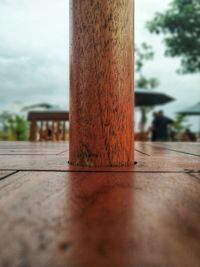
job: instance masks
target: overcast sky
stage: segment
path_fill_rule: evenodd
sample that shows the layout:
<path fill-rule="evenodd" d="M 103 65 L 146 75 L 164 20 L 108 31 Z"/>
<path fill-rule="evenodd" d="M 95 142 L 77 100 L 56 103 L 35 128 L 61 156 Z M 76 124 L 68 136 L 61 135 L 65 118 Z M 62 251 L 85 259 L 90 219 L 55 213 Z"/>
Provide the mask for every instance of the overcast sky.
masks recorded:
<path fill-rule="evenodd" d="M 0 110 L 11 109 L 16 110 L 25 104 L 34 104 L 40 102 L 47 102 L 64 107 L 68 106 L 69 78 L 69 0 L 0 0 Z M 179 59 L 173 59 L 164 57 L 164 45 L 161 37 L 156 36 L 149 34 L 145 27 L 145 22 L 152 18 L 156 11 L 163 11 L 171 0 L 159 1 L 161 0 L 136 0 L 136 14 L 135 31 L 136 43 L 139 44 L 145 41 L 152 45 L 156 53 L 155 60 L 147 64 L 145 68 L 145 74 L 148 76 L 158 77 L 160 81 L 160 85 L 158 90 L 163 91 L 175 97 L 177 101 L 163 107 L 170 117 L 177 110 L 194 104 L 200 100 L 200 75 L 179 75 L 175 73 L 179 66 Z"/>

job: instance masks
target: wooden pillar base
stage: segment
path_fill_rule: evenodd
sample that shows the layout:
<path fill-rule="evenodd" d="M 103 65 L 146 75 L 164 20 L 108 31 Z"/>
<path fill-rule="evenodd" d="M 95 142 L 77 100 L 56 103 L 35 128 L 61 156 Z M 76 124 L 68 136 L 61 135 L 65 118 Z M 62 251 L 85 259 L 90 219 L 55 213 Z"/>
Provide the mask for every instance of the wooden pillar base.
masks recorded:
<path fill-rule="evenodd" d="M 133 108 L 134 104 L 133 93 L 133 0 L 71 0 L 71 56 L 70 99 L 70 164 L 82 166 L 126 166 L 134 164 L 134 133 Z"/>

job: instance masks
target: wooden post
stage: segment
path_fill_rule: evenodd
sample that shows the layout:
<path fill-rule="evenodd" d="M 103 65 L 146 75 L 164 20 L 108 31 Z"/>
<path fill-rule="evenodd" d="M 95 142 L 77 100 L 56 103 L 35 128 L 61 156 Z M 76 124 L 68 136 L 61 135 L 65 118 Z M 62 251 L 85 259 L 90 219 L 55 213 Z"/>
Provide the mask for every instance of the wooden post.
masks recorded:
<path fill-rule="evenodd" d="M 126 166 L 134 164 L 134 137 L 133 106 L 134 106 L 133 93 L 133 0 L 71 0 L 70 8 L 71 16 L 71 46 L 70 50 L 71 58 L 70 89 L 70 164 L 81 166 Z"/>
<path fill-rule="evenodd" d="M 30 129 L 30 141 L 36 141 L 37 139 L 37 124 L 36 120 L 32 119 L 34 120 L 31 120 Z"/>

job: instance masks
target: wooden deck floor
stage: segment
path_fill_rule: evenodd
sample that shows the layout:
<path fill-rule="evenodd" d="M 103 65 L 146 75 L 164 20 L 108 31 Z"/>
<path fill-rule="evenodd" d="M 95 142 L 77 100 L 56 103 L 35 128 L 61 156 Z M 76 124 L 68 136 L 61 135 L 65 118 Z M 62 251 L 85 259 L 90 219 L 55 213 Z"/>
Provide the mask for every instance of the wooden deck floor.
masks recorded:
<path fill-rule="evenodd" d="M 200 267 L 200 144 L 190 143 L 136 143 L 136 154 L 137 166 L 129 168 L 80 169 L 69 167 L 67 163 L 68 145 L 64 143 L 16 143 L 0 142 L 0 267 L 7 267 Z"/>

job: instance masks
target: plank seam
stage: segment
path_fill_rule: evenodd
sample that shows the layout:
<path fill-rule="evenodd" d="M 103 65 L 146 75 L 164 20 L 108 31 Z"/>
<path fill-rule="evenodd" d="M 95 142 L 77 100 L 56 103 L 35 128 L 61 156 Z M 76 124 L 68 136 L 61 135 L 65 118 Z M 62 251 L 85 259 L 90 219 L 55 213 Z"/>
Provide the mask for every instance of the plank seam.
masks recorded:
<path fill-rule="evenodd" d="M 156 145 L 147 144 L 154 148 L 163 149 L 164 149 L 175 152 L 184 154 L 193 156 L 200 157 L 200 155 L 187 152 L 181 151 L 182 150 L 177 150 L 173 149 L 160 146 L 154 146 Z"/>
<path fill-rule="evenodd" d="M 16 170 L 12 169 L 0 169 L 0 171 L 13 171 L 13 173 L 9 175 L 8 176 L 12 175 L 18 172 L 59 172 L 68 173 L 70 172 L 85 173 L 83 172 L 88 173 L 174 173 L 191 174 L 199 174 L 200 172 L 200 170 L 194 171 L 196 170 L 186 171 L 136 171 L 128 170 L 124 171 L 116 170 L 117 171 L 111 170 L 113 171 L 105 170 L 97 170 L 93 171 L 89 170 L 61 170 L 55 169 L 51 170 L 43 169 L 33 169 L 35 170 L 29 169 L 20 169 Z"/>
<path fill-rule="evenodd" d="M 194 181 L 198 181 L 196 182 L 200 183 L 200 178 L 196 176 L 196 175 L 192 173 L 188 173 L 188 175 L 194 179 L 196 180 Z"/>
<path fill-rule="evenodd" d="M 152 156 L 148 154 L 137 149 L 134 150 L 142 154 L 148 156 Z"/>
<path fill-rule="evenodd" d="M 61 155 L 69 151 L 69 149 L 67 150 L 65 150 L 56 154 L 57 156 L 60 155 Z"/>
<path fill-rule="evenodd" d="M 14 172 L 10 173 L 0 178 L 0 182 L 1 181 L 19 172 L 18 170 L 14 170 L 16 171 L 12 170 L 8 170 L 8 171 L 12 171 Z M 4 169 L 4 171 L 5 171 L 5 170 Z"/>

